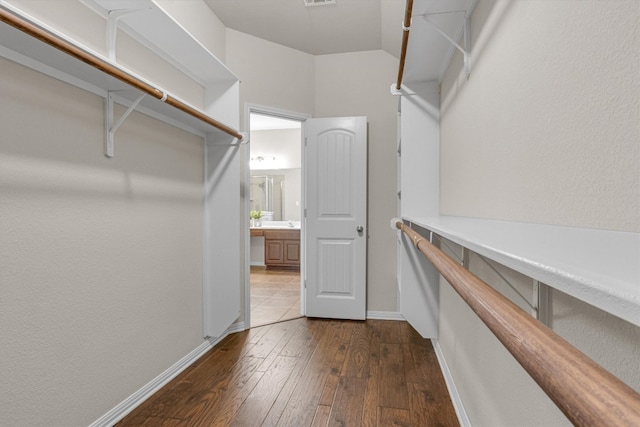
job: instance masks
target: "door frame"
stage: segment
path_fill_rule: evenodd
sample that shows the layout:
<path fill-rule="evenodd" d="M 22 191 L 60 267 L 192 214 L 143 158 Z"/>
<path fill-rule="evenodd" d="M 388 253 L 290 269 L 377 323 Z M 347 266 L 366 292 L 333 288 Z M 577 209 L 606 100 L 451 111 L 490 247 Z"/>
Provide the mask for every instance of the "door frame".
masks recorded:
<path fill-rule="evenodd" d="M 249 231 L 250 187 L 250 148 L 251 144 L 250 135 L 250 116 L 252 113 L 270 116 L 277 118 L 300 121 L 302 125 L 301 134 L 301 153 L 303 160 L 306 156 L 304 142 L 305 121 L 312 115 L 257 104 L 245 103 L 244 112 L 244 128 L 249 137 L 249 142 L 245 145 L 244 154 L 244 175 L 242 220 L 244 235 L 244 329 L 250 329 L 251 319 L 250 280 L 250 235 Z M 305 315 L 306 298 L 304 286 L 305 268 L 306 257 L 301 249 L 301 258 L 300 274 L 301 278 L 300 289 L 301 314 Z M 301 177 L 301 210 L 306 204 L 305 183 L 304 170 L 302 170 Z M 305 242 L 305 229 L 304 218 L 301 218 L 301 248 L 302 248 Z M 304 162 L 302 162 L 302 168 L 304 168 Z"/>

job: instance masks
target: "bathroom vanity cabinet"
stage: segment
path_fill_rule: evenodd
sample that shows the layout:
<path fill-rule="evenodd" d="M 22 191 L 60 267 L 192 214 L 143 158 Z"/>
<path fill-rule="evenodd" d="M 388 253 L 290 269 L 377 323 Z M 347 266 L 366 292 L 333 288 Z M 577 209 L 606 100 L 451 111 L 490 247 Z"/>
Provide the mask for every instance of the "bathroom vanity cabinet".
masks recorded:
<path fill-rule="evenodd" d="M 279 229 L 263 229 L 264 241 L 265 264 L 267 269 L 278 268 L 283 268 L 298 269 L 300 266 L 300 229 L 287 230 Z"/>

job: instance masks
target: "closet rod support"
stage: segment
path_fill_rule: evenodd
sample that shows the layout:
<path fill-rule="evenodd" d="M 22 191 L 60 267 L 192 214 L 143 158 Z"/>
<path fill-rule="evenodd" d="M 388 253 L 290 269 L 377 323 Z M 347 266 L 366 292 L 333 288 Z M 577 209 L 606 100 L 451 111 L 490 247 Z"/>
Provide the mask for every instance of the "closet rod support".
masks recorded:
<path fill-rule="evenodd" d="M 114 125 L 114 104 L 112 91 L 108 91 L 106 99 L 105 114 L 105 149 L 104 153 L 106 157 L 111 158 L 114 156 L 114 137 L 115 133 L 146 95 L 147 94 L 141 94 L 129 107 Z"/>

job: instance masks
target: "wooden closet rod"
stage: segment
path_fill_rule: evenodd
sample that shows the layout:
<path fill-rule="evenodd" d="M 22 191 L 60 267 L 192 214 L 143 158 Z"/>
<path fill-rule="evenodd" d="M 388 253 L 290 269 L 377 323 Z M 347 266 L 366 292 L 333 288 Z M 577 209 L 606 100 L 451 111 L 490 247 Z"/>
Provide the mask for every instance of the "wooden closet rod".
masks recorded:
<path fill-rule="evenodd" d="M 396 90 L 400 90 L 401 88 L 405 64 L 407 47 L 408 45 L 409 35 L 411 23 L 412 10 L 413 4 L 413 0 L 407 0 L 406 2 L 405 15 L 403 25 L 403 35 L 401 51 L 398 73 L 396 85 Z"/>
<path fill-rule="evenodd" d="M 575 426 L 640 426 L 640 395 L 562 338 L 449 257 L 423 237 L 399 220 L 395 226 L 404 232 L 488 327 Z"/>
<path fill-rule="evenodd" d="M 243 136 L 237 131 L 219 122 L 155 87 L 141 80 L 122 69 L 81 49 L 73 44 L 61 39 L 26 20 L 0 7 L 0 20 L 63 52 L 133 87 L 186 113 L 208 124 L 241 141 Z"/>

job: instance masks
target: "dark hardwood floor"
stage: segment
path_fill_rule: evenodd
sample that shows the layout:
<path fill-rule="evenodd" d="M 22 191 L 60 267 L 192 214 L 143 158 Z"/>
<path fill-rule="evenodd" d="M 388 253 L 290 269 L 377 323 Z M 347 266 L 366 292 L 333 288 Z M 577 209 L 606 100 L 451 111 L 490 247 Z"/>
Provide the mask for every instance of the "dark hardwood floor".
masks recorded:
<path fill-rule="evenodd" d="M 230 335 L 120 422 L 118 426 L 379 426 L 459 426 L 430 340 L 423 340 L 406 322 L 371 320 L 361 322 L 299 318 Z"/>

